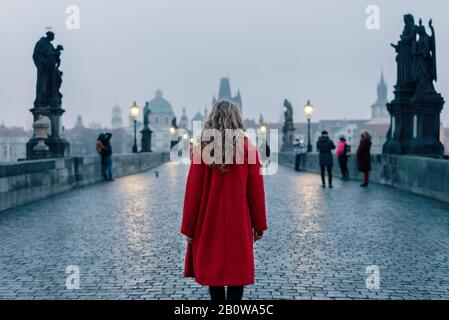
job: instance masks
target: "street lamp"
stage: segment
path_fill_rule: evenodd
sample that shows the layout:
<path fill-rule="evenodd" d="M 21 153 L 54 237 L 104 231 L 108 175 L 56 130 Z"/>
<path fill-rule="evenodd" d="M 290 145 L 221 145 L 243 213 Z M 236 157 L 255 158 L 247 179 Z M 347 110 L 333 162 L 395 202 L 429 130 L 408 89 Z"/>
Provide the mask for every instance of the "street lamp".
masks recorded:
<path fill-rule="evenodd" d="M 133 153 L 137 153 L 138 152 L 137 143 L 137 119 L 139 115 L 140 107 L 134 102 L 132 106 L 130 108 L 130 114 L 133 120 L 134 124 L 134 142 L 132 150 Z"/>
<path fill-rule="evenodd" d="M 314 107 L 310 102 L 310 100 L 308 100 L 306 106 L 305 104 L 304 109 L 308 124 L 308 140 L 307 151 L 308 153 L 312 152 L 311 135 L 311 119 L 314 111 Z"/>
<path fill-rule="evenodd" d="M 171 149 L 181 141 L 182 137 L 176 137 L 179 139 L 175 140 L 174 139 L 174 138 L 178 128 L 177 123 L 176 117 L 175 116 L 172 120 L 171 126 L 169 129 L 170 134 L 171 136 L 171 140 L 170 147 Z"/>

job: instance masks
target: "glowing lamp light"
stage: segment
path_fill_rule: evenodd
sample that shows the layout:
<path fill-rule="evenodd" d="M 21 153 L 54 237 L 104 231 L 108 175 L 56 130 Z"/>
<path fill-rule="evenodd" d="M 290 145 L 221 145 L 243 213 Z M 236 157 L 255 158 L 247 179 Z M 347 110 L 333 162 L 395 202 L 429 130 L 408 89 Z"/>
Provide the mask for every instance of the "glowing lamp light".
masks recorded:
<path fill-rule="evenodd" d="M 138 118 L 139 114 L 140 108 L 136 103 L 135 101 L 132 106 L 130 108 L 130 113 L 131 117 L 135 120 Z"/>
<path fill-rule="evenodd" d="M 314 111 L 314 106 L 311 104 L 309 100 L 308 100 L 306 105 L 304 107 L 305 114 L 307 119 L 311 119 Z"/>

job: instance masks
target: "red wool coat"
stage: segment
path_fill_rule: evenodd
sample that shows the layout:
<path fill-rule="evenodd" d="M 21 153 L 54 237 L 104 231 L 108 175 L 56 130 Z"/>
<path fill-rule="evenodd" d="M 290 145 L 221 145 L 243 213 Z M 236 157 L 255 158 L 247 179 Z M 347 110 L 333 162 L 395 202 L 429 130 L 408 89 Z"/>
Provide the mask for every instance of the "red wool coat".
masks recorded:
<path fill-rule="evenodd" d="M 222 174 L 219 167 L 211 167 L 205 164 L 191 164 L 186 187 L 181 233 L 194 239 L 192 243 L 188 245 L 184 273 L 185 277 L 194 277 L 199 284 L 211 286 L 236 286 L 254 284 L 253 227 L 258 233 L 267 229 L 265 199 L 263 177 L 260 173 L 260 163 L 257 155 L 256 164 L 248 164 L 247 159 L 244 164 L 227 165 L 226 172 Z"/>

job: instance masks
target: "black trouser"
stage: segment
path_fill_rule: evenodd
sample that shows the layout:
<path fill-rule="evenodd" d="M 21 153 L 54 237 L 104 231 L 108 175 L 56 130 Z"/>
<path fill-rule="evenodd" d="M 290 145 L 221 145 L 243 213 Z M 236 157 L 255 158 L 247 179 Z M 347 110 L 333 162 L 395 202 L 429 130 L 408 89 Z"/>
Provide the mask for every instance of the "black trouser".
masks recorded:
<path fill-rule="evenodd" d="M 339 164 L 341 171 L 343 179 L 347 179 L 349 178 L 348 163 L 348 157 L 346 156 L 339 156 L 338 158 Z"/>
<path fill-rule="evenodd" d="M 244 286 L 228 286 L 227 289 L 227 295 L 225 299 L 225 288 L 224 286 L 216 287 L 212 286 L 208 288 L 210 293 L 211 299 L 213 301 L 222 301 L 226 300 L 233 301 L 238 301 L 242 300 L 244 288 Z"/>
<path fill-rule="evenodd" d="M 332 185 L 332 165 L 320 165 L 321 173 L 322 184 L 325 185 L 325 171 L 327 167 L 328 176 L 329 184 L 330 185 Z"/>
<path fill-rule="evenodd" d="M 302 154 L 296 154 L 295 159 L 295 171 L 300 171 L 300 167 L 301 163 Z"/>

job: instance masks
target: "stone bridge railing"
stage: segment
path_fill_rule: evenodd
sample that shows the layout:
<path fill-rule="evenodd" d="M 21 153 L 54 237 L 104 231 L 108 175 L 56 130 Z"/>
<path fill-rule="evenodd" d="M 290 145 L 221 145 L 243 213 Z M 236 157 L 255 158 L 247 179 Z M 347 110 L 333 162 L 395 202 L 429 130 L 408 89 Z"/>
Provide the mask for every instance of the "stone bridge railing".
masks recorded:
<path fill-rule="evenodd" d="M 88 156 L 86 157 L 75 157 L 44 160 L 26 161 L 8 164 L 0 164 L 0 212 L 31 202 L 39 200 L 77 187 L 86 185 L 101 181 L 101 166 L 99 156 Z M 168 154 L 154 153 L 140 153 L 138 154 L 121 154 L 113 156 L 113 172 L 115 177 L 128 175 L 148 170 L 161 164 L 169 159 Z"/>
<path fill-rule="evenodd" d="M 372 164 L 371 181 L 377 183 L 392 186 L 404 190 L 443 201 L 449 203 L 449 160 L 409 156 L 381 155 L 372 155 Z M 300 168 L 306 171 L 318 173 L 319 169 L 318 154 L 314 153 L 310 153 L 305 156 Z M 294 166 L 294 153 L 279 153 L 279 164 L 293 168 Z M 350 174 L 352 179 L 361 179 L 362 175 L 357 170 L 355 154 L 350 158 L 349 165 Z M 337 159 L 334 158 L 334 176 L 340 176 L 340 171 Z"/>

